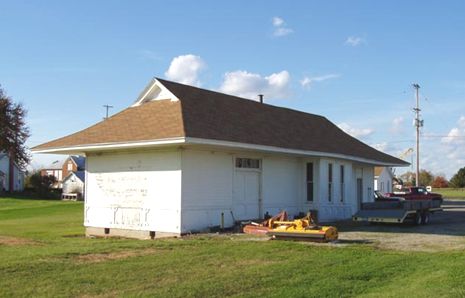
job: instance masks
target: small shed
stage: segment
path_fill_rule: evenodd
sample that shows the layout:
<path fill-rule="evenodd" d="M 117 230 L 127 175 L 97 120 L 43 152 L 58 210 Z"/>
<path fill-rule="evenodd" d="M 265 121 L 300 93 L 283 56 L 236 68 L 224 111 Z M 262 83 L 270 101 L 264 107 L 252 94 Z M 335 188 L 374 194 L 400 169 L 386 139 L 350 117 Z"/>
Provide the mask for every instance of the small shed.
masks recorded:
<path fill-rule="evenodd" d="M 83 199 L 84 187 L 85 175 L 85 171 L 76 171 L 78 172 L 73 172 L 69 173 L 67 177 L 63 180 L 63 189 L 62 198 L 65 199 Z"/>
<path fill-rule="evenodd" d="M 387 193 L 392 192 L 392 188 L 393 184 L 394 176 L 390 167 L 375 167 L 374 170 L 374 189 L 383 193 Z"/>

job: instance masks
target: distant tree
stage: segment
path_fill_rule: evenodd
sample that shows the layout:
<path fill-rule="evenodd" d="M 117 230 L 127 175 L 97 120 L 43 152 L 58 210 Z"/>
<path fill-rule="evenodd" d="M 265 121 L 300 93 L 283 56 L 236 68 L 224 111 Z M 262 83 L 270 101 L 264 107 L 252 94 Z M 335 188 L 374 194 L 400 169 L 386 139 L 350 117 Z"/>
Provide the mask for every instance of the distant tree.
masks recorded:
<path fill-rule="evenodd" d="M 51 188 L 56 181 L 56 179 L 54 176 L 50 175 L 41 176 L 40 172 L 39 171 L 34 173 L 27 179 L 28 186 L 33 188 L 35 192 L 39 195 L 43 196 L 48 197 L 51 195 Z"/>
<path fill-rule="evenodd" d="M 24 169 L 31 159 L 25 144 L 30 135 L 29 130 L 26 124 L 25 119 L 27 112 L 21 103 L 14 103 L 12 99 L 6 95 L 6 94 L 0 85 L 0 151 L 9 154 L 11 160 L 15 162 L 20 167 Z"/>
<path fill-rule="evenodd" d="M 431 185 L 434 179 L 434 176 L 430 171 L 426 170 L 421 170 L 419 174 L 419 185 L 424 186 L 426 186 Z"/>
<path fill-rule="evenodd" d="M 432 187 L 435 188 L 444 188 L 448 187 L 449 182 L 447 180 L 444 176 L 436 176 L 431 184 Z"/>
<path fill-rule="evenodd" d="M 450 186 L 456 188 L 461 188 L 465 187 L 465 167 L 459 169 L 457 173 L 451 178 L 450 182 Z"/>
<path fill-rule="evenodd" d="M 409 171 L 405 173 L 401 175 L 400 174 L 400 178 L 403 182 L 403 185 L 406 186 L 410 186 L 415 185 L 415 173 Z"/>

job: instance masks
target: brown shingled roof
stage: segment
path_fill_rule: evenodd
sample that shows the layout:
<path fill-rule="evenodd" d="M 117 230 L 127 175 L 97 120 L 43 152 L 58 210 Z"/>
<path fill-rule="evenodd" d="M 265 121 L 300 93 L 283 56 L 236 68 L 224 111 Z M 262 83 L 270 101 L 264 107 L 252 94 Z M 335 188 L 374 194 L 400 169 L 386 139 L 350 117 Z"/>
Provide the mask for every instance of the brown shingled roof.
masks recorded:
<path fill-rule="evenodd" d="M 142 105 L 135 107 L 130 107 L 114 115 L 109 118 L 81 131 L 40 145 L 33 148 L 33 150 L 40 150 L 52 148 L 67 147 L 86 145 L 144 141 L 177 137 L 184 137 L 184 132 L 180 102 L 167 99 L 148 102 Z"/>
<path fill-rule="evenodd" d="M 181 101 L 159 100 L 148 102 L 136 107 L 131 107 L 95 125 L 77 133 L 38 146 L 32 149 L 37 150 L 95 144 L 153 140 L 177 137 L 189 137 L 278 147 L 288 149 L 323 152 L 346 155 L 367 159 L 389 164 L 409 164 L 401 160 L 376 150 L 345 133 L 325 117 L 271 105 L 203 89 L 163 80 L 156 79 Z"/>

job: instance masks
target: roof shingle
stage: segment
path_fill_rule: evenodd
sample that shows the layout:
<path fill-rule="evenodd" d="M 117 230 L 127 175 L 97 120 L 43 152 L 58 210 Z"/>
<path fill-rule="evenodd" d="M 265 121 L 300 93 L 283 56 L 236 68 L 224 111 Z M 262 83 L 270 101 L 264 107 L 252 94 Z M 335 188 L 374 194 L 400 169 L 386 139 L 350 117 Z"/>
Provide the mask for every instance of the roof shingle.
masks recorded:
<path fill-rule="evenodd" d="M 353 156 L 390 164 L 409 164 L 404 161 L 381 152 L 350 136 L 324 117 L 241 98 L 160 79 L 156 79 L 179 99 L 179 101 L 157 100 L 145 103 L 139 106 L 128 108 L 104 121 L 74 134 L 37 146 L 34 150 L 83 145 L 153 140 L 177 137 L 189 137 L 278 147 L 288 149 L 323 152 Z"/>

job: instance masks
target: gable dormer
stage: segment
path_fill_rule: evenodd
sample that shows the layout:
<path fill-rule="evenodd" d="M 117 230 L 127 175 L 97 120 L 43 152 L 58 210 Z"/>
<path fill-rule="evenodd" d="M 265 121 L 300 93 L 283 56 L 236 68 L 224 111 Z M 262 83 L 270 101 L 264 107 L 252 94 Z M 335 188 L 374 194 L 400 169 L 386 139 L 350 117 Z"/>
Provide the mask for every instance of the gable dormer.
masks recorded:
<path fill-rule="evenodd" d="M 147 102 L 158 100 L 166 100 L 168 99 L 172 101 L 178 101 L 179 99 L 160 82 L 155 78 L 153 78 L 140 94 L 137 99 L 132 106 L 133 107 L 139 106 Z"/>

